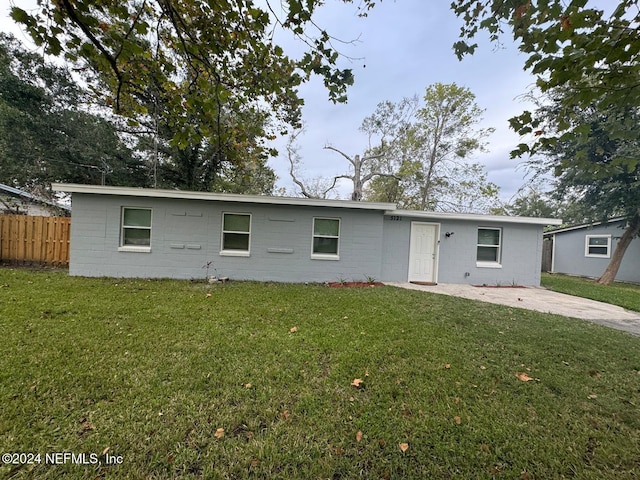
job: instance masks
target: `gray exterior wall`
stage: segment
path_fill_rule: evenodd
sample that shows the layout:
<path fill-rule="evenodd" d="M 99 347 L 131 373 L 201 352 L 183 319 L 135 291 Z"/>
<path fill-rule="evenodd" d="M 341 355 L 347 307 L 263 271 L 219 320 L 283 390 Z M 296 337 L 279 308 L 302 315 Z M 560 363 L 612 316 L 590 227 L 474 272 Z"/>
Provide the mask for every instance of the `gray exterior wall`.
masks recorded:
<path fill-rule="evenodd" d="M 404 282 L 408 281 L 411 221 L 439 224 L 437 282 L 497 285 L 539 285 L 542 242 L 542 226 L 536 225 L 477 220 L 456 220 L 386 215 L 380 210 L 366 210 L 328 206 L 274 205 L 255 203 L 74 193 L 71 239 L 70 274 L 85 276 L 204 279 L 207 272 L 204 266 L 211 261 L 209 274 L 240 280 L 279 281 L 288 282 L 361 281 L 371 276 L 377 280 Z M 152 208 L 151 252 L 119 251 L 122 207 Z M 224 212 L 251 214 L 250 256 L 226 256 L 220 254 L 221 244 L 222 216 Z M 341 222 L 340 233 L 339 260 L 311 259 L 313 217 L 339 218 Z M 478 227 L 502 228 L 500 268 L 481 267 L 476 264 Z M 454 232 L 447 239 L 445 232 Z"/>
<path fill-rule="evenodd" d="M 623 232 L 624 222 L 619 221 L 587 228 L 582 228 L 553 234 L 554 241 L 553 260 L 553 272 L 596 278 L 602 275 L 610 262 L 610 258 L 602 258 L 586 257 L 585 252 L 586 235 L 611 235 L 611 247 L 610 254 L 612 255 Z M 626 252 L 616 278 L 617 281 L 640 283 L 640 243 L 639 239 L 633 239 Z"/>
<path fill-rule="evenodd" d="M 382 267 L 382 279 L 388 281 L 407 281 L 409 264 L 409 241 L 412 221 L 440 224 L 437 283 L 443 283 L 482 285 L 501 285 L 538 286 L 540 282 L 540 267 L 542 251 L 542 226 L 538 225 L 460 220 L 446 220 L 438 219 L 385 216 Z M 479 227 L 502 228 L 501 268 L 478 267 L 476 263 L 477 233 Z M 454 233 L 449 237 L 445 237 L 447 232 Z"/>
<path fill-rule="evenodd" d="M 85 194 L 74 193 L 71 241 L 70 274 L 85 276 L 181 278 L 182 279 L 205 278 L 206 272 L 203 266 L 211 260 L 210 274 L 241 280 L 280 281 L 290 282 L 313 281 L 362 280 L 367 276 L 381 279 L 380 259 L 382 254 L 383 212 L 342 208 L 287 206 L 276 206 L 263 204 Z M 151 252 L 118 252 L 120 244 L 121 211 L 122 207 L 152 207 Z M 222 212 L 248 213 L 252 215 L 251 226 L 250 257 L 220 256 Z M 311 259 L 312 239 L 313 216 L 341 218 L 339 254 L 341 260 L 325 260 Z"/>

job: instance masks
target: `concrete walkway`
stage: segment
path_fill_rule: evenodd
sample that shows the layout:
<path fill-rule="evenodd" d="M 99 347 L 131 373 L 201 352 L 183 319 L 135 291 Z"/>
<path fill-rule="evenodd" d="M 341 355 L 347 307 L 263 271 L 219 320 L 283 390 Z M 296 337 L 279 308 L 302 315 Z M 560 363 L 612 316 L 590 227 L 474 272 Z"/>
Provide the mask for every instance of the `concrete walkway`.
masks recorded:
<path fill-rule="evenodd" d="M 384 282 L 387 285 L 439 294 L 455 296 L 481 301 L 565 316 L 582 319 L 628 332 L 640 336 L 640 312 L 632 312 L 621 307 L 574 296 L 553 292 L 541 287 L 507 288 L 476 287 L 471 285 L 453 284 L 441 284 L 429 286 L 406 283 Z"/>

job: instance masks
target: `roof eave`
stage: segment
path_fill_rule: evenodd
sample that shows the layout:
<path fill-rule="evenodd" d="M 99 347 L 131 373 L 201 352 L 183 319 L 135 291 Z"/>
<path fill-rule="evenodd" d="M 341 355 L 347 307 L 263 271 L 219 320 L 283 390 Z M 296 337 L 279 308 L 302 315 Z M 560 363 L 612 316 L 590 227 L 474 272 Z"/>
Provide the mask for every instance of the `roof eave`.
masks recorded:
<path fill-rule="evenodd" d="M 385 212 L 385 215 L 392 215 L 406 217 L 455 220 L 510 223 L 544 225 L 562 225 L 562 219 L 531 217 L 508 216 L 494 215 L 436 212 L 405 210 L 390 210 Z"/>
<path fill-rule="evenodd" d="M 293 197 L 280 197 L 256 195 L 233 194 L 160 189 L 151 189 L 132 187 L 120 187 L 76 184 L 54 183 L 52 189 L 60 192 L 90 194 L 130 196 L 157 198 L 166 198 L 245 203 L 328 207 L 344 208 L 385 211 L 395 207 L 395 204 L 387 203 L 360 202 L 341 200 L 312 199 Z"/>

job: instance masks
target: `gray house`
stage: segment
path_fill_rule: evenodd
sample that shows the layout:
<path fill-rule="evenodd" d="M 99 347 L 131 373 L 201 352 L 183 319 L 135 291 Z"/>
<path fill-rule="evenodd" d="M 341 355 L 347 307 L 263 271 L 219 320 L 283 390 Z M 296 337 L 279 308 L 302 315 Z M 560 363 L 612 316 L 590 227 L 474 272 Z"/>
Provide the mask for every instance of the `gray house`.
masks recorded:
<path fill-rule="evenodd" d="M 608 221 L 569 227 L 550 231 L 544 234 L 545 238 L 552 243 L 552 253 L 551 272 L 596 278 L 602 275 L 608 264 L 626 225 L 626 220 L 622 218 L 615 218 Z M 640 242 L 632 241 L 628 248 L 616 277 L 617 281 L 640 283 Z"/>
<path fill-rule="evenodd" d="M 71 234 L 70 274 L 83 276 L 205 278 L 205 264 L 210 266 L 209 273 L 241 280 L 296 282 L 336 281 L 340 279 L 361 281 L 368 277 L 383 281 L 520 285 L 539 285 L 543 226 L 561 222 L 553 219 L 455 214 L 397 210 L 394 204 L 243 195 L 66 184 L 53 184 L 53 190 L 71 193 L 73 210 Z"/>

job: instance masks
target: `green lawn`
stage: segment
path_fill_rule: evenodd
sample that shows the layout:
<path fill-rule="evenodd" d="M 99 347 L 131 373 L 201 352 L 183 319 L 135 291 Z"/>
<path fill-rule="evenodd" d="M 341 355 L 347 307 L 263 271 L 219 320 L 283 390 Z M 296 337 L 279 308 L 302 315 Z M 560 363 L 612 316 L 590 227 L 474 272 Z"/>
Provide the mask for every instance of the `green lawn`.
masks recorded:
<path fill-rule="evenodd" d="M 640 467 L 640 338 L 586 322 L 456 298 L 393 288 L 334 289 L 322 286 L 235 282 L 212 286 L 192 282 L 69 278 L 65 273 L 0 269 L 0 452 L 41 454 L 40 464 L 0 464 L 0 478 L 144 479 L 193 478 L 420 479 L 429 478 L 604 479 L 637 478 Z M 86 454 L 84 466 L 53 453 Z M 119 465 L 106 465 L 107 458 L 121 460 Z"/>
<path fill-rule="evenodd" d="M 597 284 L 595 280 L 558 274 L 553 274 L 543 273 L 541 283 L 545 287 L 551 290 L 559 292 L 595 300 L 620 306 L 629 310 L 640 311 L 640 285 L 636 285 L 623 283 L 617 283 L 607 286 Z"/>

